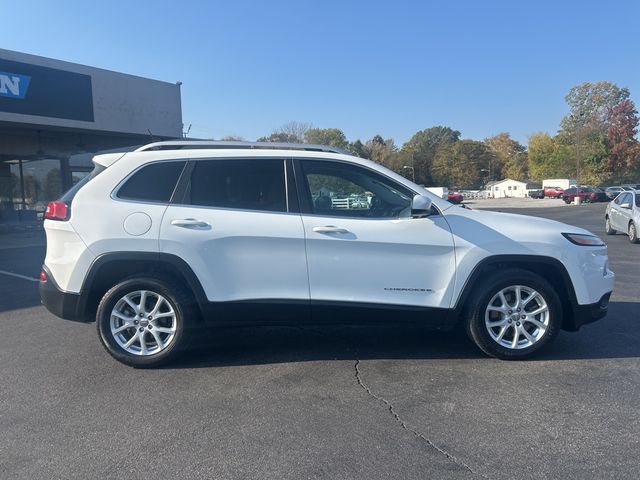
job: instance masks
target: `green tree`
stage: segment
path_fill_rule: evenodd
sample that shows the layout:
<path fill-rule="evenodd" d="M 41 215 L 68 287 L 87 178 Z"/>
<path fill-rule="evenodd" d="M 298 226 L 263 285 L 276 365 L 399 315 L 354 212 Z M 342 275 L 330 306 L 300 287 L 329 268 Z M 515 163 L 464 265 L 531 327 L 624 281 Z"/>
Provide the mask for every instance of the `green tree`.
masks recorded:
<path fill-rule="evenodd" d="M 433 160 L 432 171 L 434 183 L 438 185 L 459 188 L 479 188 L 482 183 L 482 170 L 487 168 L 493 156 L 487 145 L 483 142 L 471 140 L 461 140 L 454 143 L 443 145 L 439 147 Z"/>
<path fill-rule="evenodd" d="M 558 141 L 547 133 L 536 133 L 529 138 L 528 151 L 528 160 L 529 170 L 531 178 L 540 181 L 546 178 L 554 178 L 573 177 L 575 174 L 575 158 L 572 152 L 572 147 Z"/>
<path fill-rule="evenodd" d="M 630 93 L 628 88 L 621 88 L 612 82 L 602 81 L 594 83 L 586 82 L 571 88 L 565 98 L 571 112 L 562 119 L 560 133 L 563 136 L 575 137 L 577 131 L 582 129 L 595 130 L 606 133 L 610 123 L 610 114 L 612 109 L 621 102 L 629 98 Z"/>
<path fill-rule="evenodd" d="M 298 139 L 294 136 L 287 133 L 277 131 L 272 133 L 268 136 L 261 137 L 256 140 L 259 142 L 285 143 L 298 143 Z"/>
<path fill-rule="evenodd" d="M 444 126 L 435 126 L 415 133 L 410 140 L 403 145 L 401 151 L 412 160 L 409 164 L 414 167 L 416 182 L 420 184 L 429 185 L 433 183 L 432 172 L 432 164 L 436 155 L 437 150 L 442 146 L 448 146 L 458 141 L 460 137 L 460 132 Z"/>
<path fill-rule="evenodd" d="M 318 128 L 310 128 L 305 132 L 304 139 L 306 143 L 332 146 L 346 150 L 348 148 L 349 144 L 344 133 L 340 129 L 334 128 L 328 128 L 324 129 Z"/>
<path fill-rule="evenodd" d="M 527 179 L 529 174 L 526 147 L 511 138 L 509 133 L 504 132 L 492 137 L 486 139 L 485 142 L 494 156 L 489 165 L 488 180 L 508 178 L 523 180 Z"/>
<path fill-rule="evenodd" d="M 286 143 L 304 143 L 305 139 L 305 134 L 311 127 L 311 123 L 292 121 L 285 124 L 278 129 L 273 131 L 270 135 L 261 137 L 256 141 Z"/>

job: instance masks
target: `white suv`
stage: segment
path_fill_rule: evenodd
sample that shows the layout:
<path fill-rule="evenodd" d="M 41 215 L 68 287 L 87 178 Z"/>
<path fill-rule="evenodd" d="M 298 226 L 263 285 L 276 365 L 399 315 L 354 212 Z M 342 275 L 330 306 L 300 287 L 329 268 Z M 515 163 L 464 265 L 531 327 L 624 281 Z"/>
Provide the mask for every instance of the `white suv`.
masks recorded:
<path fill-rule="evenodd" d="M 539 350 L 562 329 L 572 331 L 605 315 L 614 282 L 603 241 L 586 230 L 544 219 L 466 209 L 449 203 L 378 164 L 324 146 L 175 141 L 154 143 L 131 152 L 96 155 L 94 172 L 46 210 L 47 253 L 39 285 L 44 306 L 62 318 L 87 321 L 95 318 L 100 339 L 112 357 L 131 366 L 155 366 L 172 358 L 189 344 L 189 338 L 201 325 L 242 326 L 252 324 L 403 323 L 412 322 L 447 330 L 461 322 L 474 342 L 487 354 L 504 359 L 523 358 Z"/>

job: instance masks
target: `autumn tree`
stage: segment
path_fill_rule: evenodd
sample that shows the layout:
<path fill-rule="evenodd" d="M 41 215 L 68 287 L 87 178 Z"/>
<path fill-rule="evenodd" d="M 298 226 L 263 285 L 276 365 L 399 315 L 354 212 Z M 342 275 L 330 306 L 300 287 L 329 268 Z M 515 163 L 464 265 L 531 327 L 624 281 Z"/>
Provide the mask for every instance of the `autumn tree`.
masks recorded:
<path fill-rule="evenodd" d="M 607 166 L 611 176 L 622 179 L 626 177 L 630 177 L 640 169 L 640 146 L 636 139 L 637 129 L 639 122 L 634 102 L 629 99 L 625 99 L 610 109 L 609 116 L 609 126 L 607 132 L 607 140 L 609 151 Z"/>
<path fill-rule="evenodd" d="M 482 170 L 487 168 L 493 155 L 488 146 L 483 142 L 471 140 L 460 140 L 450 144 L 441 145 L 438 149 L 434 158 L 432 168 L 433 182 L 438 185 L 461 188 L 479 188 L 482 183 Z"/>
<path fill-rule="evenodd" d="M 611 82 L 602 81 L 594 83 L 586 82 L 571 88 L 565 98 L 569 108 L 569 113 L 562 119 L 560 132 L 561 136 L 575 136 L 576 132 L 581 129 L 595 130 L 606 133 L 609 126 L 610 113 L 616 105 L 629 98 L 630 93 L 628 88 L 621 88 Z"/>
<path fill-rule="evenodd" d="M 429 185 L 433 184 L 432 173 L 432 165 L 437 152 L 440 147 L 449 146 L 458 141 L 460 137 L 460 132 L 444 126 L 436 126 L 418 132 L 413 135 L 410 140 L 403 145 L 401 152 L 412 160 L 409 164 L 414 167 L 416 182 L 420 184 Z"/>
<path fill-rule="evenodd" d="M 304 139 L 306 143 L 326 145 L 344 149 L 348 148 L 349 144 L 344 133 L 340 129 L 334 128 L 328 128 L 324 129 L 318 128 L 310 128 L 305 132 Z"/>
<path fill-rule="evenodd" d="M 521 180 L 527 179 L 529 175 L 526 147 L 510 137 L 510 134 L 505 132 L 486 139 L 485 142 L 493 154 L 488 170 L 488 179 L 505 178 L 509 178 Z"/>

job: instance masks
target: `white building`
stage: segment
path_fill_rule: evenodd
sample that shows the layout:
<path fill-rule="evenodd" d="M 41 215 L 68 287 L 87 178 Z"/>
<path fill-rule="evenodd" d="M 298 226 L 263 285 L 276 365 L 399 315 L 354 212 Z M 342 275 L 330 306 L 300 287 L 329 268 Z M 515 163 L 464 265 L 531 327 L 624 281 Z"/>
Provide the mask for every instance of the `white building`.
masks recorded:
<path fill-rule="evenodd" d="M 486 184 L 485 189 L 487 198 L 512 198 L 514 197 L 523 198 L 528 196 L 528 189 L 536 187 L 530 183 L 507 178 L 503 180 L 490 182 Z"/>

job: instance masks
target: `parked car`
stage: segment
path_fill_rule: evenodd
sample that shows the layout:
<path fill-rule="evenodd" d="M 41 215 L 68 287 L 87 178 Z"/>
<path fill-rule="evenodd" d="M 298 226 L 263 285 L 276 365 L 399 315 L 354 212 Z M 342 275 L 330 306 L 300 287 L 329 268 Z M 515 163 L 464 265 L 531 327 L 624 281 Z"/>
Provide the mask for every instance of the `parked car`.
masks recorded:
<path fill-rule="evenodd" d="M 618 195 L 615 200 L 608 204 L 605 215 L 605 230 L 607 235 L 613 235 L 619 232 L 627 233 L 630 243 L 639 243 L 639 236 L 638 228 L 640 228 L 640 192 L 636 191 L 625 191 Z"/>
<path fill-rule="evenodd" d="M 640 184 L 626 184 L 622 186 L 626 188 L 626 189 L 631 190 L 640 191 Z"/>
<path fill-rule="evenodd" d="M 464 199 L 463 195 L 457 192 L 451 192 L 451 190 L 448 194 L 448 201 L 454 204 L 460 204 L 462 203 Z"/>
<path fill-rule="evenodd" d="M 99 339 L 109 354 L 127 365 L 149 368 L 174 359 L 205 326 L 290 325 L 336 323 L 410 323 L 450 330 L 461 324 L 478 347 L 487 354 L 504 359 L 527 358 L 548 344 L 560 330 L 574 331 L 606 314 L 614 282 L 604 242 L 587 230 L 541 218 L 459 208 L 375 162 L 347 155 L 333 148 L 315 145 L 169 141 L 145 145 L 132 152 L 95 155 L 93 172 L 47 208 L 44 224 L 47 237 L 47 252 L 39 283 L 42 302 L 51 312 L 63 318 L 96 322 Z M 336 207 L 324 192 L 336 190 L 346 197 L 367 191 L 368 205 Z"/>
<path fill-rule="evenodd" d="M 611 200 L 615 199 L 620 193 L 628 189 L 622 186 L 609 186 L 604 189 L 605 192 L 608 198 Z"/>
<path fill-rule="evenodd" d="M 568 204 L 573 202 L 576 196 L 581 198 L 582 202 L 587 203 L 607 201 L 607 197 L 605 193 L 601 190 L 588 187 L 581 187 L 577 188 L 570 188 L 564 191 L 562 198 L 563 201 Z"/>
<path fill-rule="evenodd" d="M 546 197 L 557 198 L 561 198 L 565 190 L 563 188 L 552 186 L 546 186 L 548 187 L 544 187 L 544 196 Z"/>
<path fill-rule="evenodd" d="M 545 196 L 545 191 L 542 189 L 538 189 L 536 190 L 529 190 L 528 195 L 531 198 L 539 199 L 543 199 Z"/>

